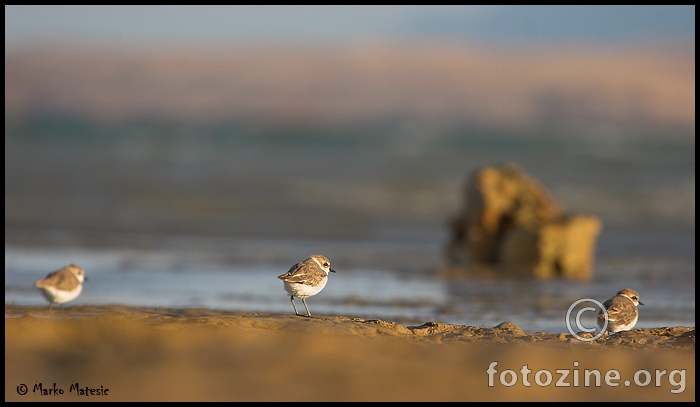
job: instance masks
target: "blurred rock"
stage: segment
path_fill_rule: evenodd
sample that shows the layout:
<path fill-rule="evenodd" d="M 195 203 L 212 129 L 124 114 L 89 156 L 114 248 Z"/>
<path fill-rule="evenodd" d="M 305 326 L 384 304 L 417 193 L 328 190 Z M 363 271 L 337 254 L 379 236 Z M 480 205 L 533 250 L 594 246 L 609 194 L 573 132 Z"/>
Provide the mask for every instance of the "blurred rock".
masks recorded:
<path fill-rule="evenodd" d="M 506 164 L 500 168 L 488 167 L 476 172 L 467 186 L 464 210 L 451 222 L 452 238 L 447 249 L 450 266 L 472 266 L 476 264 L 495 264 L 504 274 L 545 279 L 559 277 L 584 280 L 591 277 L 596 238 L 602 227 L 601 221 L 595 216 L 568 214 L 554 201 L 544 187 L 513 164 Z"/>

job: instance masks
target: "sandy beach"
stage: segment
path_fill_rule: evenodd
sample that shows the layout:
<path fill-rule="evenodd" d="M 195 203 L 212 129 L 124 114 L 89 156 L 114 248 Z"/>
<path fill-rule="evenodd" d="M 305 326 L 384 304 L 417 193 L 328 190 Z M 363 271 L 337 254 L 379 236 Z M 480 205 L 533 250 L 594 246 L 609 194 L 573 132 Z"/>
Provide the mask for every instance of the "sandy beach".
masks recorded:
<path fill-rule="evenodd" d="M 331 316 L 309 318 L 285 314 L 220 312 L 206 309 L 161 309 L 112 306 L 66 308 L 64 317 L 56 309 L 50 317 L 45 307 L 5 306 L 5 401 L 137 401 L 182 400 L 239 401 L 380 401 L 547 400 L 690 401 L 695 399 L 695 328 L 682 327 L 635 330 L 619 336 L 584 343 L 566 334 L 529 333 L 508 322 L 493 328 L 453 325 L 429 322 L 419 326 L 406 326 L 387 321 Z M 600 372 L 600 386 L 596 386 L 596 372 Z"/>
<path fill-rule="evenodd" d="M 696 248 L 696 104 L 695 7 L 417 6 L 398 7 L 220 7 L 6 6 L 5 101 L 5 401 L 695 401 Z M 632 330 L 595 338 L 566 330 L 575 318 L 581 331 L 598 324 L 596 307 L 628 287 L 640 305 Z M 328 258 L 334 271 L 322 293 L 293 306 L 279 276 L 316 253 Z M 59 285 L 73 291 L 53 299 L 53 313 L 35 283 L 72 263 L 81 268 L 85 282 L 79 292 L 71 275 Z M 62 312 L 56 301 L 72 297 Z M 607 322 L 620 323 L 612 307 Z M 293 314 L 309 308 L 314 317 Z"/>

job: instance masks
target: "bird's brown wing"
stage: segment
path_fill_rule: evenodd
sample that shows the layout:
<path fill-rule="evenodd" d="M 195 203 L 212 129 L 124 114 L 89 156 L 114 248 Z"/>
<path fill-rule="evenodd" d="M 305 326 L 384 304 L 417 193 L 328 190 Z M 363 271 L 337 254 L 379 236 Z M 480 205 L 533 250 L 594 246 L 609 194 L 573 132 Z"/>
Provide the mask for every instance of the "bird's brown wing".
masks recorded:
<path fill-rule="evenodd" d="M 42 280 L 38 280 L 34 286 L 42 288 L 40 287 L 52 286 L 60 290 L 70 291 L 80 284 L 79 280 L 75 276 L 72 272 L 65 267 L 56 271 L 49 273 L 46 278 Z"/>
<path fill-rule="evenodd" d="M 637 315 L 637 311 L 635 306 L 630 299 L 618 297 L 614 297 L 606 307 L 609 315 L 609 320 L 614 322 L 619 325 L 626 325 L 631 323 Z"/>
<path fill-rule="evenodd" d="M 287 272 L 277 277 L 285 282 L 309 285 L 317 285 L 326 275 L 315 262 L 313 263 L 302 262 L 295 265 Z"/>

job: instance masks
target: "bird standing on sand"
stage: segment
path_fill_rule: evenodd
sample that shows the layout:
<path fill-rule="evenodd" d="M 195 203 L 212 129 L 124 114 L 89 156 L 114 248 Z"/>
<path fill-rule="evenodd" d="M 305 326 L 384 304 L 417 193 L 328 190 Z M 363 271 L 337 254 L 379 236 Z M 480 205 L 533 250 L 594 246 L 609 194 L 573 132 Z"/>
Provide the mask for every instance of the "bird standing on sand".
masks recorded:
<path fill-rule="evenodd" d="M 336 273 L 331 267 L 330 262 L 325 256 L 319 255 L 313 255 L 305 260 L 292 266 L 289 271 L 277 277 L 284 281 L 284 288 L 291 297 L 291 301 L 296 315 L 299 315 L 294 302 L 294 297 L 301 298 L 307 312 L 307 316 L 311 316 L 310 312 L 306 303 L 305 299 L 318 293 L 324 288 L 328 280 L 329 272 Z"/>
<path fill-rule="evenodd" d="M 638 305 L 645 305 L 639 299 L 639 294 L 631 289 L 627 288 L 621 290 L 613 297 L 603 303 L 608 315 L 608 324 L 607 329 L 609 332 L 616 333 L 622 331 L 628 331 L 634 327 L 638 319 Z M 601 309 L 598 315 L 598 326 L 602 329 L 605 323 L 605 316 Z"/>
<path fill-rule="evenodd" d="M 51 305 L 54 303 L 60 304 L 63 315 L 63 304 L 78 297 L 82 290 L 82 283 L 87 280 L 82 268 L 74 264 L 71 264 L 56 271 L 49 273 L 45 279 L 38 280 L 35 284 L 35 287 L 40 289 L 43 295 L 49 303 L 49 310 L 51 313 Z"/>

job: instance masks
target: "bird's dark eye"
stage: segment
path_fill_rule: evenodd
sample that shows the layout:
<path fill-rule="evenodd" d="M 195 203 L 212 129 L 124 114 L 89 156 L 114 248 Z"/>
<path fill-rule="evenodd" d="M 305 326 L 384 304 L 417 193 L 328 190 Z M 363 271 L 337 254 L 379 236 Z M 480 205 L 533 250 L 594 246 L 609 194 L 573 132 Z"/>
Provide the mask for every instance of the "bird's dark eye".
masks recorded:
<path fill-rule="evenodd" d="M 330 265 L 328 263 L 324 263 L 324 267 L 328 267 Z"/>
<path fill-rule="evenodd" d="M 635 296 L 633 296 L 632 299 L 637 300 L 637 297 Z"/>

